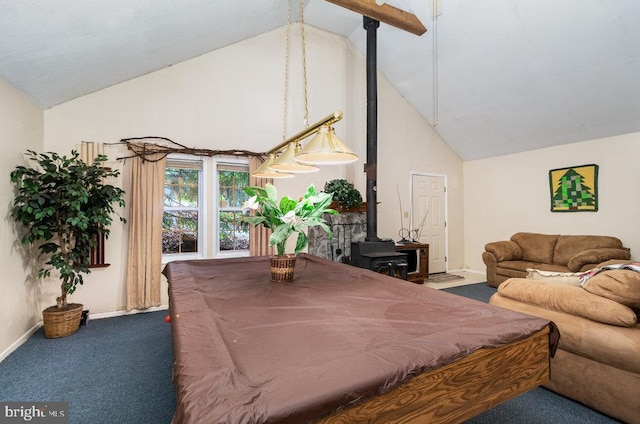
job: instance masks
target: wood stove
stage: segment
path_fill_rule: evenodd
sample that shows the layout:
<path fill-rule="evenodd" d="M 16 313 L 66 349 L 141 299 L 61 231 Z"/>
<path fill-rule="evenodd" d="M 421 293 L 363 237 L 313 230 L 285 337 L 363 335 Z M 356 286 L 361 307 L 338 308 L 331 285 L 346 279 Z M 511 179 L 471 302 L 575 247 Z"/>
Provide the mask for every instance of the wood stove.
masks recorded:
<path fill-rule="evenodd" d="M 395 243 L 391 240 L 372 241 L 355 242 L 351 244 L 351 264 L 358 267 L 365 268 L 394 277 L 408 280 L 408 258 L 406 253 L 395 252 Z"/>

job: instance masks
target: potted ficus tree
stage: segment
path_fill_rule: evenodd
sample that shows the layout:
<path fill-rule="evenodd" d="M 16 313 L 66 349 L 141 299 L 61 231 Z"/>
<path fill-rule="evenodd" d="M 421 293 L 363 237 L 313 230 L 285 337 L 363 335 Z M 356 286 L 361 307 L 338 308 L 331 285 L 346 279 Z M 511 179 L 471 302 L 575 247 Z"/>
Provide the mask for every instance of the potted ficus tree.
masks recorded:
<path fill-rule="evenodd" d="M 100 234 L 108 237 L 115 205 L 124 206 L 124 190 L 104 182 L 107 177 L 118 177 L 119 171 L 102 166 L 107 159 L 106 155 L 98 155 L 90 165 L 81 160 L 78 152 L 73 151 L 70 157 L 61 156 L 56 153 L 38 153 L 29 149 L 25 154 L 29 161 L 28 166 L 17 166 L 11 173 L 11 180 L 18 190 L 10 211 L 11 217 L 23 227 L 22 244 L 36 247 L 47 262 L 37 271 L 37 278 L 49 278 L 53 271 L 57 271 L 61 284 L 61 294 L 56 300 L 56 305 L 45 309 L 43 315 L 45 336 L 49 338 L 63 337 L 74 333 L 78 329 L 82 312 L 82 304 L 67 303 L 67 295 L 74 293 L 78 285 L 83 285 L 83 274 L 89 274 L 90 252 Z"/>

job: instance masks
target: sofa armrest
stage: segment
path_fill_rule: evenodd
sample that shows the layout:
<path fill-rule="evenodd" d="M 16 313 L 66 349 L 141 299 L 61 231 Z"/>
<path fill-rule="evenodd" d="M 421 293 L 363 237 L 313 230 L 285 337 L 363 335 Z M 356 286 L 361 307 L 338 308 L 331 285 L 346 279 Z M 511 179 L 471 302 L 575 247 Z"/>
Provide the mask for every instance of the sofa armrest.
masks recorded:
<path fill-rule="evenodd" d="M 499 283 L 497 281 L 497 263 L 496 259 L 494 255 L 486 251 L 482 252 L 482 258 L 486 266 L 486 279 L 489 286 L 494 287 L 498 287 Z"/>
<path fill-rule="evenodd" d="M 617 259 L 626 260 L 630 259 L 630 250 L 627 248 L 599 248 L 593 249 L 586 250 L 575 255 L 571 258 L 567 265 L 567 267 L 570 271 L 575 272 L 581 271 L 585 265 L 593 265 L 593 267 L 603 262 L 613 259 Z"/>
<path fill-rule="evenodd" d="M 484 250 L 492 254 L 497 262 L 506 261 L 521 260 L 523 254 L 522 250 L 518 244 L 510 240 L 508 241 L 502 241 L 487 243 Z"/>
<path fill-rule="evenodd" d="M 497 287 L 502 280 L 498 281 L 497 272 L 497 265 L 499 261 L 518 260 L 522 258 L 522 251 L 518 244 L 510 240 L 508 241 L 504 241 L 492 242 L 485 245 L 485 250 L 482 255 L 482 258 L 487 268 L 486 275 L 488 286 Z"/>

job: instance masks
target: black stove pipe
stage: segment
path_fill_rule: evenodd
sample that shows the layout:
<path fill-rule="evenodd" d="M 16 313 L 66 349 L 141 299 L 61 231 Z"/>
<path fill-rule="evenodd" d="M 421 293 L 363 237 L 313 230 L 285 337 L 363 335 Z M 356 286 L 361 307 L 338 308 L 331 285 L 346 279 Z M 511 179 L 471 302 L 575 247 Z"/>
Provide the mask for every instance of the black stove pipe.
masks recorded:
<path fill-rule="evenodd" d="M 367 150 L 366 177 L 366 201 L 367 233 L 365 241 L 379 241 L 377 234 L 377 114 L 377 28 L 380 26 L 378 21 L 363 15 L 363 26 L 367 33 L 366 56 L 366 80 L 367 86 L 366 90 L 367 98 Z"/>

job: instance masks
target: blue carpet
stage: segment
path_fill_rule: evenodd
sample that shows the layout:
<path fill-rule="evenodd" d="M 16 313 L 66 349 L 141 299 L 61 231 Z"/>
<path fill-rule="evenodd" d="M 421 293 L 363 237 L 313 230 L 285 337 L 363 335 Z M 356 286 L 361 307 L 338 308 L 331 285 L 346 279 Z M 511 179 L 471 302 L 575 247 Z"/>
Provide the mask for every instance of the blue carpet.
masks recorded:
<path fill-rule="evenodd" d="M 175 400 L 171 379 L 172 350 L 169 324 L 163 322 L 167 311 L 160 311 L 91 321 L 72 336 L 58 339 L 45 339 L 42 328 L 0 364 L 0 401 L 52 401 L 69 402 L 69 423 L 79 424 L 98 423 L 123 423 L 132 424 L 169 423 L 175 410 Z"/>
<path fill-rule="evenodd" d="M 560 423 L 565 424 L 607 424 L 620 422 L 546 389 L 540 387 L 529 391 L 475 417 L 467 422 L 473 424 L 493 424 L 497 423 L 524 424 Z M 490 298 L 498 290 L 485 283 L 479 283 L 445 289 L 441 290 L 454 294 L 488 303 Z"/>
<path fill-rule="evenodd" d="M 488 303 L 491 296 L 496 293 L 497 289 L 490 286 L 485 282 L 481 283 L 471 284 L 455 287 L 443 289 L 441 290 L 454 294 Z"/>

